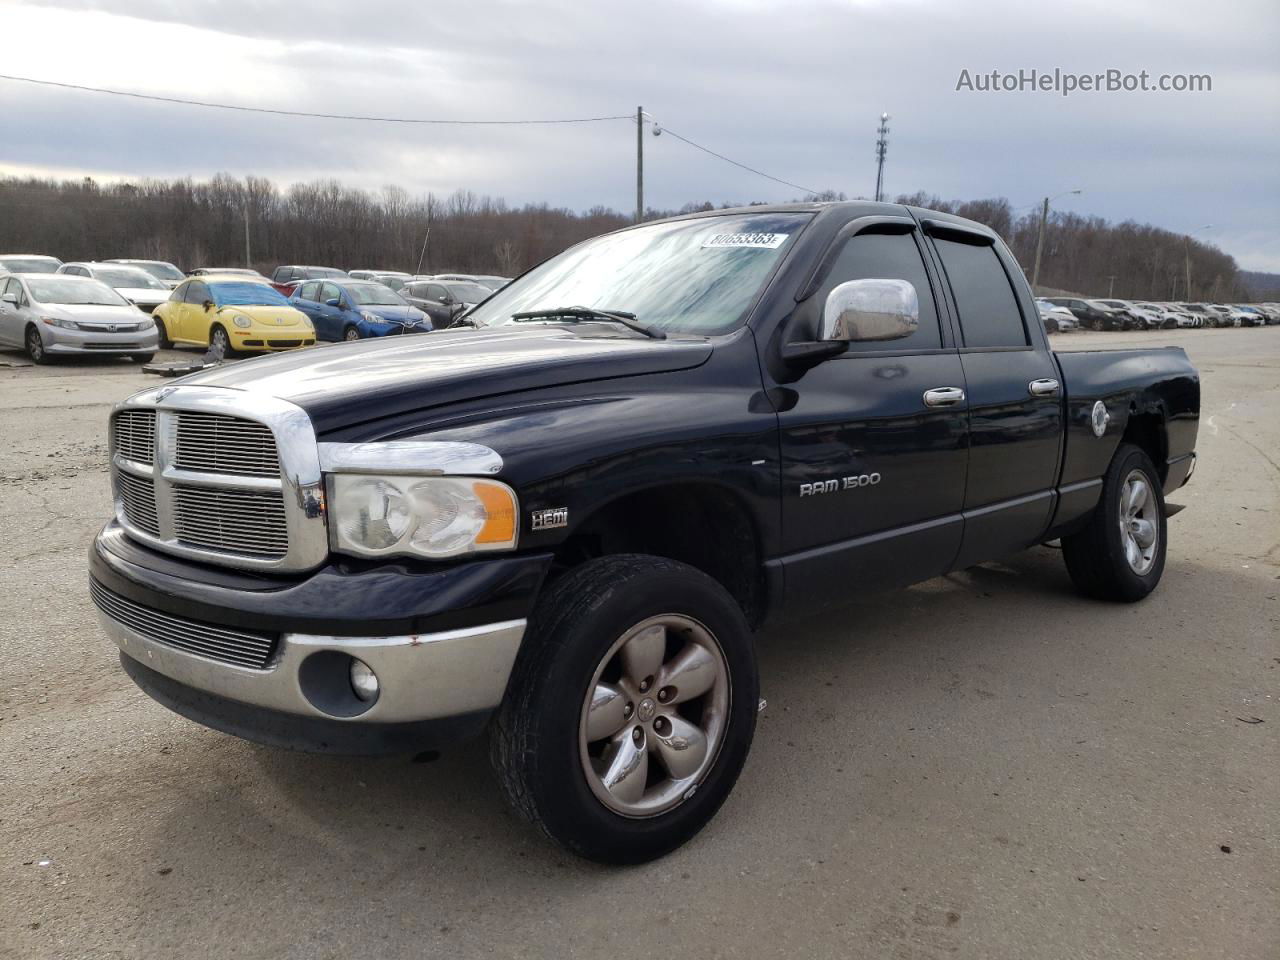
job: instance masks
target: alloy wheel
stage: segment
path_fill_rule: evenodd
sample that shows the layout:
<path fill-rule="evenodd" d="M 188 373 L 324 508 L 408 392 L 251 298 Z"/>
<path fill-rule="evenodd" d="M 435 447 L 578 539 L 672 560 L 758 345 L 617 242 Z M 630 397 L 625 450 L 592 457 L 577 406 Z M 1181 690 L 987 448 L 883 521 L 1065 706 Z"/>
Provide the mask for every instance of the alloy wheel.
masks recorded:
<path fill-rule="evenodd" d="M 1132 470 L 1127 476 L 1121 488 L 1119 502 L 1119 520 L 1121 539 L 1127 562 L 1134 573 L 1143 576 L 1150 572 L 1155 562 L 1159 544 L 1158 502 L 1152 493 L 1149 478 L 1142 470 Z"/>

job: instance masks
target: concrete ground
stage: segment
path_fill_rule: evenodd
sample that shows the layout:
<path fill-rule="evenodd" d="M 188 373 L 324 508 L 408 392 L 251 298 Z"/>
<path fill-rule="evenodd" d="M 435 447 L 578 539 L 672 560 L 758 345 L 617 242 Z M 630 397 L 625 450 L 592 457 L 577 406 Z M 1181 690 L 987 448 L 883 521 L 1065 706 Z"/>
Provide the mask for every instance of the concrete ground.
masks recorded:
<path fill-rule="evenodd" d="M 858 603 L 844 612 L 779 628 L 760 639 L 764 694 L 769 699 L 743 779 L 713 824 L 687 847 L 648 867 L 609 870 L 562 855 L 506 812 L 477 744 L 430 762 L 320 758 L 262 748 L 195 726 L 151 702 L 126 680 L 86 598 L 84 549 L 109 510 L 104 437 L 108 405 L 154 380 L 125 363 L 26 368 L 17 354 L 0 353 L 0 776 L 0 957 L 655 957 L 1082 958 L 1095 957 L 1260 958 L 1280 956 L 1280 329 L 1063 335 L 1058 348 L 1180 343 L 1204 375 L 1199 471 L 1174 499 L 1188 508 L 1170 522 L 1169 562 L 1161 589 L 1135 607 L 1092 603 L 1074 595 L 1057 551 L 1047 548 Z"/>

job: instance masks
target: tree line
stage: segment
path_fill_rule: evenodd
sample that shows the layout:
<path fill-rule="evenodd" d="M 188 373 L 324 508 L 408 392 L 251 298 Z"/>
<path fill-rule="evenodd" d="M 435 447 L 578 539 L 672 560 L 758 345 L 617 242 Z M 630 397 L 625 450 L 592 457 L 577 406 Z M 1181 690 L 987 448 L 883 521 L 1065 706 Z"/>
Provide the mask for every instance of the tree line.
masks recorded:
<path fill-rule="evenodd" d="M 186 179 L 112 183 L 11 177 L 0 179 L 0 252 L 47 253 L 68 261 L 124 257 L 168 260 L 184 268 L 250 266 L 267 273 L 281 262 L 398 270 L 416 273 L 457 272 L 514 275 L 579 241 L 630 224 L 632 217 L 599 205 L 583 212 L 541 204 L 508 205 L 504 200 L 461 190 L 447 196 L 412 196 L 396 186 L 372 192 L 327 180 L 280 187 L 265 178 L 219 175 L 205 182 Z M 1041 288 L 1135 299 L 1236 301 L 1249 298 L 1234 259 L 1211 245 L 1150 225 L 1053 211 L 1046 225 L 1040 277 Z M 1030 277 L 1039 233 L 1039 208 L 1019 215 L 1004 198 L 956 202 L 919 192 L 896 200 L 949 212 L 987 224 L 1004 237 Z M 646 218 L 716 208 L 709 203 L 690 203 L 678 211 L 646 210 Z M 807 199 L 845 199 L 831 192 Z M 1185 281 L 1190 260 L 1191 294 Z"/>

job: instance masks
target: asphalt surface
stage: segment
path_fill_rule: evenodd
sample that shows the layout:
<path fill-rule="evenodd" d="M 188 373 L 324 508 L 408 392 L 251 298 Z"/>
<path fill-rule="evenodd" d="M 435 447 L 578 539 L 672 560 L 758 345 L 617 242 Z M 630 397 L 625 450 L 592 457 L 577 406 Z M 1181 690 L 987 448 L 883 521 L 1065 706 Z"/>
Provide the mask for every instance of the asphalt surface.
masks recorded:
<path fill-rule="evenodd" d="M 1076 958 L 1099 957 L 1258 958 L 1280 957 L 1280 328 L 1135 334 L 1075 334 L 1054 338 L 1060 349 L 1178 342 L 1201 368 L 1204 386 L 1197 476 L 1177 496 L 1164 584 L 1138 606 L 1101 605 L 1075 596 L 1056 550 L 1046 547 L 771 631 L 759 639 L 766 709 L 744 777 L 716 820 L 688 846 L 659 862 L 633 869 L 602 869 L 559 853 L 504 809 L 480 745 L 465 746 L 433 762 L 320 758 L 262 748 L 195 726 L 151 702 L 128 682 L 86 599 L 84 549 L 109 512 L 104 425 L 110 404 L 156 380 L 124 362 L 28 367 L 17 354 L 0 352 L 0 825 L 0 957 L 661 957 Z"/>

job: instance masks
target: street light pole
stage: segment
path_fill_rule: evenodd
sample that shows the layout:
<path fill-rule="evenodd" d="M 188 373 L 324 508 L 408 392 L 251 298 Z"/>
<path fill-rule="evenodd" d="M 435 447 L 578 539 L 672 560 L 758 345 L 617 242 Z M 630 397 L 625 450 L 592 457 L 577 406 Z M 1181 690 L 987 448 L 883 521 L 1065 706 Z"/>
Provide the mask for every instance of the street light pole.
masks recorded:
<path fill-rule="evenodd" d="M 1080 194 L 1083 190 L 1075 189 L 1063 193 L 1051 198 L 1046 196 L 1043 201 L 1037 241 L 1036 252 L 1031 283 L 1034 293 L 1039 281 L 1043 247 L 1050 201 L 1062 196 Z"/>
<path fill-rule="evenodd" d="M 636 147 L 637 152 L 636 163 L 636 223 L 642 223 L 644 215 L 643 180 L 643 150 L 644 112 L 642 107 L 637 107 L 636 121 L 637 125 L 636 132 L 637 136 Z"/>

